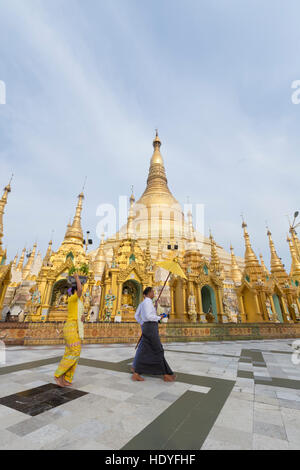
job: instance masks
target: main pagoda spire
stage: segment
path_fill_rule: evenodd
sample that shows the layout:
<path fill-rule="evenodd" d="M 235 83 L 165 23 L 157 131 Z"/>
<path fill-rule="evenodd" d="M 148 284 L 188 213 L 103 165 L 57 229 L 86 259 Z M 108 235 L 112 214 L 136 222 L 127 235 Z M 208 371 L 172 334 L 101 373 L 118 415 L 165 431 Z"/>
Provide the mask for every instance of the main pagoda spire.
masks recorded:
<path fill-rule="evenodd" d="M 81 217 L 82 207 L 84 196 L 83 192 L 81 192 L 78 197 L 78 201 L 74 218 L 72 224 L 68 224 L 66 233 L 64 239 L 63 244 L 72 242 L 73 243 L 83 244 L 83 234 L 81 224 Z"/>
<path fill-rule="evenodd" d="M 161 141 L 158 135 L 158 131 L 156 129 L 156 134 L 153 142 L 153 146 L 154 150 L 151 158 L 146 188 L 138 203 L 145 203 L 149 198 L 152 200 L 157 199 L 158 202 L 162 200 L 162 198 L 167 198 L 171 203 L 179 204 L 173 196 L 168 187 L 168 183 L 165 170 L 164 163 L 161 153 L 160 154 Z"/>

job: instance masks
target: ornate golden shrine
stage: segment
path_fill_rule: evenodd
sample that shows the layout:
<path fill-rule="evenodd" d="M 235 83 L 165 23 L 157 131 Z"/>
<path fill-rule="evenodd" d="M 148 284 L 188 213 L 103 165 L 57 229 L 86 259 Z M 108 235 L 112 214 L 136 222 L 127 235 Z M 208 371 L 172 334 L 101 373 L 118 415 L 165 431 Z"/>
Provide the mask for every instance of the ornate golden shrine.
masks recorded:
<path fill-rule="evenodd" d="M 113 304 L 111 315 L 112 322 L 116 315 L 121 317 L 123 321 L 134 321 L 134 316 L 136 308 L 143 298 L 142 293 L 146 286 L 153 285 L 153 269 L 151 263 L 151 257 L 149 261 L 149 253 L 143 252 L 136 240 L 128 238 L 122 241 L 116 250 L 113 258 L 112 267 L 106 265 L 104 270 L 101 284 L 102 290 L 99 318 L 105 320 L 105 298 L 107 294 L 115 295 L 116 300 Z"/>

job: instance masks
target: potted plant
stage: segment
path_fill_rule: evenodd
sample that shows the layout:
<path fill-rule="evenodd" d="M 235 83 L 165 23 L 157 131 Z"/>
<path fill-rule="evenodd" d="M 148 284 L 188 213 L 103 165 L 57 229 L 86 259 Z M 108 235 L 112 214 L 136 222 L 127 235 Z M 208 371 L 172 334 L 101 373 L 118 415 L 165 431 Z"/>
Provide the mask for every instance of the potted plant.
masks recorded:
<path fill-rule="evenodd" d="M 74 264 L 69 270 L 68 275 L 69 273 L 68 280 L 70 284 L 75 284 L 76 286 L 76 281 L 74 275 L 76 273 L 78 274 L 80 281 L 82 285 L 86 283 L 87 282 L 87 278 L 89 273 L 89 269 L 88 264 L 84 263 L 76 267 Z"/>

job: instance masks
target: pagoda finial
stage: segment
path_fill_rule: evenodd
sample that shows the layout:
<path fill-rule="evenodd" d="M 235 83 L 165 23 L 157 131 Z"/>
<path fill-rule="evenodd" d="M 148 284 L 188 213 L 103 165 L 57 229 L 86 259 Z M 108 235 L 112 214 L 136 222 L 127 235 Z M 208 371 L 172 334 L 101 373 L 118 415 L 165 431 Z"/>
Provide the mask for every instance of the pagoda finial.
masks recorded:
<path fill-rule="evenodd" d="M 270 274 L 266 266 L 264 261 L 263 256 L 261 253 L 259 253 L 260 263 L 264 273 L 265 273 L 266 276 L 270 276 Z"/>
<path fill-rule="evenodd" d="M 3 219 L 6 203 L 7 205 L 7 199 L 8 195 L 11 191 L 11 187 L 10 184 L 12 180 L 13 174 L 7 186 L 5 186 L 4 190 L 3 195 L 0 201 L 0 256 L 4 254 L 2 247 L 2 239 L 4 234 L 3 223 Z"/>
<path fill-rule="evenodd" d="M 290 252 L 292 260 L 290 272 L 290 275 L 293 279 L 294 280 L 300 281 L 300 262 L 298 258 L 296 250 L 291 238 L 288 235 L 287 237 L 287 241 L 289 244 Z"/>
<path fill-rule="evenodd" d="M 159 151 L 161 144 L 161 142 L 158 135 L 158 129 L 155 129 L 155 137 L 153 141 L 153 144 L 154 150 L 158 150 Z"/>
<path fill-rule="evenodd" d="M 22 275 L 22 276 L 24 280 L 30 277 L 32 268 L 36 253 L 37 244 L 36 242 L 33 246 L 33 250 L 30 253 L 28 257 L 28 260 L 23 270 Z"/>
<path fill-rule="evenodd" d="M 86 183 L 87 179 L 87 176 L 85 176 L 84 182 L 82 190 L 82 193 L 84 193 Z"/>
<path fill-rule="evenodd" d="M 131 185 L 131 191 L 130 202 L 130 206 L 132 207 L 135 201 L 135 198 L 133 192 L 133 185 Z"/>
<path fill-rule="evenodd" d="M 246 268 L 253 267 L 255 266 L 260 268 L 260 265 L 258 260 L 253 250 L 250 242 L 250 238 L 247 229 L 247 225 L 243 219 L 242 227 L 244 231 L 245 247 L 245 256 L 244 254 Z"/>
<path fill-rule="evenodd" d="M 271 263 L 270 261 L 271 269 L 271 273 L 282 273 L 280 274 L 285 273 L 285 271 L 282 263 L 280 258 L 278 257 L 273 240 L 272 239 L 272 235 L 269 229 L 268 228 L 267 233 L 269 239 L 269 243 L 271 255 Z"/>
<path fill-rule="evenodd" d="M 23 267 L 24 260 L 25 256 L 26 248 L 25 246 L 22 251 L 22 252 L 17 268 L 18 271 L 22 271 Z"/>
<path fill-rule="evenodd" d="M 231 258 L 231 276 L 232 280 L 236 283 L 240 283 L 242 279 L 242 274 L 241 270 L 238 265 L 236 259 L 233 248 L 231 243 L 230 242 Z"/>
<path fill-rule="evenodd" d="M 160 154 L 161 141 L 158 135 L 158 130 L 156 133 L 153 143 L 154 150 L 150 162 L 150 166 L 148 174 L 147 183 L 146 189 L 138 201 L 138 204 L 142 204 L 147 207 L 153 203 L 157 204 L 157 202 L 163 199 L 166 205 L 171 206 L 179 205 L 178 201 L 174 198 L 169 189 L 163 159 L 161 153 Z"/>

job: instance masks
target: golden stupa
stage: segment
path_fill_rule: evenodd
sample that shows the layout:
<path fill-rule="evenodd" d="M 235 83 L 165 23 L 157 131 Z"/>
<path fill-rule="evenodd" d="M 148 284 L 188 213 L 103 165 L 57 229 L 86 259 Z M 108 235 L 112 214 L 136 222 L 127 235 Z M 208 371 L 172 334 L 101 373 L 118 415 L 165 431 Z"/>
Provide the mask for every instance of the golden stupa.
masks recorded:
<path fill-rule="evenodd" d="M 158 266 L 159 262 L 176 257 L 185 274 L 185 279 L 172 274 L 160 299 L 160 308 L 170 315 L 169 322 L 233 323 L 244 322 L 297 323 L 300 319 L 300 242 L 295 229 L 291 226 L 288 238 L 292 262 L 290 274 L 286 272 L 276 250 L 270 231 L 267 232 L 271 256 L 271 266 L 267 268 L 260 254 L 260 262 L 252 248 L 246 222 L 242 224 L 245 246 L 244 258 L 235 256 L 232 245 L 229 253 L 218 245 L 211 232 L 209 238 L 195 231 L 191 212 L 185 217 L 182 208 L 169 189 L 164 163 L 161 153 L 161 142 L 156 132 L 145 191 L 137 201 L 131 193 L 127 222 L 115 235 L 106 239 L 102 236 L 98 249 L 88 252 L 83 235 L 81 220 L 84 196 L 83 191 L 79 194 L 73 222 L 68 224 L 64 239 L 55 252 L 51 239 L 44 258 L 38 253 L 36 243 L 28 254 L 24 248 L 19 259 L 17 254 L 11 263 L 6 263 L 6 253 L 2 246 L 3 231 L 3 215 L 11 187 L 6 185 L 0 204 L 0 310 L 3 318 L 9 311 L 14 317 L 23 316 L 27 322 L 65 321 L 67 313 L 68 269 L 74 265 L 89 264 L 89 273 L 83 292 L 84 305 L 89 321 L 133 321 L 136 308 L 142 298 L 143 289 L 150 285 L 154 286 L 157 297 L 168 274 L 166 270 Z"/>

